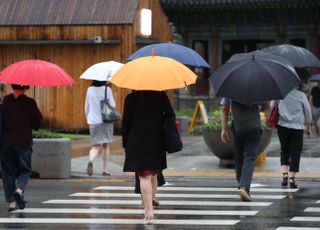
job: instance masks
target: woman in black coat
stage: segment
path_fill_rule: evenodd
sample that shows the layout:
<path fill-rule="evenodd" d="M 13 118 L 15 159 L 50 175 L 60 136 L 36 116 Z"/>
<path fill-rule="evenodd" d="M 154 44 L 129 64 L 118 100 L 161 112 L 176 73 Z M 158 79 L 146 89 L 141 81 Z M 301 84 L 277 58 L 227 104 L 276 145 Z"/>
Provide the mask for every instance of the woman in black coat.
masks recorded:
<path fill-rule="evenodd" d="M 164 119 L 168 117 L 175 118 L 175 114 L 172 108 L 168 98 L 165 92 L 153 91 L 134 91 L 126 97 L 122 122 L 122 139 L 126 154 L 123 172 L 136 172 L 140 180 L 140 186 L 142 197 L 146 212 L 145 219 L 148 221 L 154 219 L 152 202 L 156 195 L 157 187 L 157 173 L 167 167 L 166 158 L 166 152 L 164 140 Z"/>

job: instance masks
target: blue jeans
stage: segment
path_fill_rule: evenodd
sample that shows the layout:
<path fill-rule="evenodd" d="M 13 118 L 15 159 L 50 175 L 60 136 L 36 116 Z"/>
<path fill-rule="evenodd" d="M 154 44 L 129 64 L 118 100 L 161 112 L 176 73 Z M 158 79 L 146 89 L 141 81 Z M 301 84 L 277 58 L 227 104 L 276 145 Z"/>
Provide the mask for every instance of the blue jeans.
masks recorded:
<path fill-rule="evenodd" d="M 10 203 L 14 201 L 14 193 L 16 190 L 18 188 L 24 191 L 27 185 L 32 172 L 31 166 L 31 162 L 32 148 L 30 147 L 21 147 L 13 145 L 9 145 L 3 144 L 2 149 L 1 158 L 2 178 L 4 190 L 6 201 Z"/>
<path fill-rule="evenodd" d="M 262 130 L 260 129 L 247 133 L 237 133 L 233 127 L 232 131 L 235 145 L 237 152 L 235 155 L 235 164 L 236 178 L 238 182 L 238 187 L 244 187 L 250 190 L 251 183 L 254 169 L 255 165 L 255 161 L 257 154 L 257 149 L 259 145 L 262 133 Z"/>

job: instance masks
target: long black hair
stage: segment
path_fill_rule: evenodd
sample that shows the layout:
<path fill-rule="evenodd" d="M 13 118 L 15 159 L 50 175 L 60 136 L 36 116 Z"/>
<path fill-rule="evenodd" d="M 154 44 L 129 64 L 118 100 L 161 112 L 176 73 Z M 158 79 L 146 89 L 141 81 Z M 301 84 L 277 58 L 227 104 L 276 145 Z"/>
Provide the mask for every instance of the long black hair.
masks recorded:
<path fill-rule="evenodd" d="M 107 82 L 105 81 L 101 81 L 93 80 L 91 86 L 98 87 L 103 86 L 107 86 Z"/>

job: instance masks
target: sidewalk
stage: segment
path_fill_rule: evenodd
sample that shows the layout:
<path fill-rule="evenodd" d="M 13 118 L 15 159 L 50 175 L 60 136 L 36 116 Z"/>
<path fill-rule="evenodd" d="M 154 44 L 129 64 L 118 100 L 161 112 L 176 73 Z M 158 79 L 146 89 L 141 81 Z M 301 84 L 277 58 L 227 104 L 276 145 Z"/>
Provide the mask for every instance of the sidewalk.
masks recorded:
<path fill-rule="evenodd" d="M 166 176 L 234 176 L 234 169 L 223 168 L 219 167 L 219 160 L 207 147 L 204 142 L 202 135 L 198 136 L 188 136 L 184 137 L 184 149 L 180 152 L 167 155 L 168 168 L 164 172 Z M 300 166 L 300 172 L 297 177 L 314 178 L 320 178 L 320 137 L 313 137 L 311 138 L 305 138 L 303 151 Z M 262 163 L 257 164 L 255 170 L 255 176 L 266 177 L 279 177 L 280 173 L 280 144 L 276 134 L 274 133 L 271 141 L 266 150 L 267 154 L 266 160 Z M 72 176 L 79 177 L 88 177 L 86 173 L 88 154 L 90 147 L 90 140 L 87 139 L 72 142 Z M 124 153 L 120 136 L 115 136 L 114 141 L 111 145 L 111 150 L 109 168 L 111 175 L 117 176 L 124 175 L 122 170 L 124 159 Z M 94 173 L 93 177 L 102 177 L 102 164 L 100 156 L 94 160 Z"/>

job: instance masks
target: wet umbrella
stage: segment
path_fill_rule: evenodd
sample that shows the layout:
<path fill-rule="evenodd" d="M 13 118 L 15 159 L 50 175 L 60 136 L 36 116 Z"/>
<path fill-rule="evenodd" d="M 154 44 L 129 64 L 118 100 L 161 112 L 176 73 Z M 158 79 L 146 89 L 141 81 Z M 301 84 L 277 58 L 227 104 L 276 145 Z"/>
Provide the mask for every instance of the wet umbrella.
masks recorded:
<path fill-rule="evenodd" d="M 211 81 L 216 95 L 229 98 L 244 104 L 252 104 L 277 99 L 282 99 L 295 87 L 300 83 L 300 79 L 294 69 L 291 63 L 283 58 L 260 51 L 256 51 L 248 53 L 241 53 L 233 55 L 229 60 L 210 76 L 209 80 Z"/>
<path fill-rule="evenodd" d="M 128 58 L 129 61 L 134 60 L 138 58 L 149 56 L 152 56 L 152 49 L 154 49 L 154 55 L 157 56 L 168 57 L 173 59 L 185 65 L 192 67 L 200 67 L 211 68 L 209 64 L 195 51 L 187 47 L 178 44 L 172 43 L 159 43 L 157 44 L 153 44 L 145 46 L 138 50 Z"/>
<path fill-rule="evenodd" d="M 271 46 L 263 49 L 261 50 L 263 51 L 272 54 L 280 56 L 286 59 L 292 63 L 294 67 L 300 68 L 311 67 L 320 67 L 320 62 L 316 56 L 311 52 L 308 50 L 304 48 L 292 45 L 284 44 L 280 45 Z"/>
<path fill-rule="evenodd" d="M 60 86 L 71 85 L 75 82 L 70 75 L 60 67 L 53 63 L 41 60 L 24 60 L 12 64 L 5 68 L 0 74 L 0 82 L 2 82 L 10 84 L 14 84 L 30 86 Z"/>
<path fill-rule="evenodd" d="M 82 74 L 80 77 L 82 79 L 90 80 L 103 81 L 110 81 L 112 77 L 123 65 L 123 64 L 118 62 L 112 61 L 106 61 L 108 62 L 103 62 L 95 64 L 91 66 L 84 72 Z"/>
<path fill-rule="evenodd" d="M 309 79 L 309 81 L 316 82 L 320 82 L 320 74 L 318 74 L 311 76 Z"/>
<path fill-rule="evenodd" d="M 110 82 L 119 87 L 124 88 L 136 90 L 152 90 L 159 91 L 182 88 L 195 83 L 197 76 L 188 68 L 182 64 L 170 58 L 163 57 L 157 56 L 150 56 L 146 57 L 142 57 L 127 63 L 121 68 L 120 68 L 112 78 Z"/>

